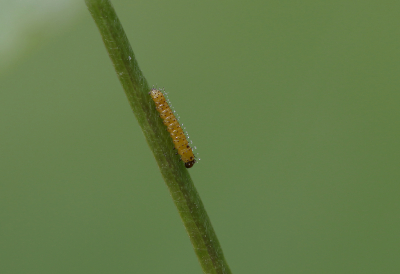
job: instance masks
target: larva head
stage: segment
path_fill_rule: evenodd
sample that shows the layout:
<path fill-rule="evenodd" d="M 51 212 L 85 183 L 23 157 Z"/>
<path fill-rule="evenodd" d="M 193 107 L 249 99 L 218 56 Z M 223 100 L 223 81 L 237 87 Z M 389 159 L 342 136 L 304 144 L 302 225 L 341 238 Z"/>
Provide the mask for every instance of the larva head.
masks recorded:
<path fill-rule="evenodd" d="M 185 165 L 186 168 L 191 168 L 196 162 L 196 160 L 191 160 L 193 161 L 186 162 Z"/>

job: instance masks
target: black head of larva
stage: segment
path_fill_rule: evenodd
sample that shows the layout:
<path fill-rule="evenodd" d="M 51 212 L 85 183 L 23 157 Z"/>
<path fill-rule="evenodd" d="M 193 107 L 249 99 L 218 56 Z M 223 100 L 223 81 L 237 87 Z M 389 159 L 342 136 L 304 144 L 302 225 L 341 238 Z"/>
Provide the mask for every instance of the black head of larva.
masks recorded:
<path fill-rule="evenodd" d="M 190 168 L 197 162 L 194 160 L 191 161 L 187 162 L 186 161 L 185 166 L 186 168 Z"/>

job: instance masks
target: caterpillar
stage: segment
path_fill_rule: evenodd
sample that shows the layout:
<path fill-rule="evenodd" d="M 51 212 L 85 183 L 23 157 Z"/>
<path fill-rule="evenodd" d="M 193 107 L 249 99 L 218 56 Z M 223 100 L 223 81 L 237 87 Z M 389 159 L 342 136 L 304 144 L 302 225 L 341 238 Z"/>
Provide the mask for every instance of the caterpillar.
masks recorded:
<path fill-rule="evenodd" d="M 163 120 L 164 125 L 166 125 L 174 144 L 175 148 L 180 156 L 182 161 L 185 163 L 185 168 L 191 168 L 196 162 L 195 157 L 187 139 L 179 123 L 169 105 L 163 93 L 159 90 L 153 88 L 149 93 L 154 102 L 156 106 L 156 110 L 158 111 L 160 116 Z"/>

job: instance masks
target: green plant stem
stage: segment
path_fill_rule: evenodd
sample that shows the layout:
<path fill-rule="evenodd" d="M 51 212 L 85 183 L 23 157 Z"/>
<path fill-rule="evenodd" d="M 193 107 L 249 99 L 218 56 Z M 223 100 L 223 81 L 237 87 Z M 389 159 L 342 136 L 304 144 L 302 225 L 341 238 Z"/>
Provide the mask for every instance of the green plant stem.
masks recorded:
<path fill-rule="evenodd" d="M 126 35 L 111 3 L 107 0 L 85 0 L 89 10 L 101 34 L 104 43 L 129 102 L 146 138 L 148 144 L 153 153 L 163 177 L 166 183 L 186 229 L 204 273 L 231 273 L 229 267 L 226 262 L 220 245 L 202 202 L 186 168 L 174 151 L 172 141 L 149 95 L 149 86 L 140 69 Z"/>

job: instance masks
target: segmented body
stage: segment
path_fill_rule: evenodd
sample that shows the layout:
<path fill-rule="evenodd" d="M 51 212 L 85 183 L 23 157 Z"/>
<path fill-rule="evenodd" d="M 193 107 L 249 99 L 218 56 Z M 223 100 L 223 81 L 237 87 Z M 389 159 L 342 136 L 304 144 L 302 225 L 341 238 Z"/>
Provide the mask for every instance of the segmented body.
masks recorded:
<path fill-rule="evenodd" d="M 182 160 L 185 164 L 185 168 L 191 168 L 196 162 L 195 157 L 187 139 L 179 123 L 169 105 L 164 95 L 161 91 L 156 89 L 152 89 L 149 93 L 155 103 L 157 111 L 160 113 L 160 117 L 163 119 L 163 123 L 167 126 L 167 131 L 169 132 L 172 139 L 175 147 Z"/>

